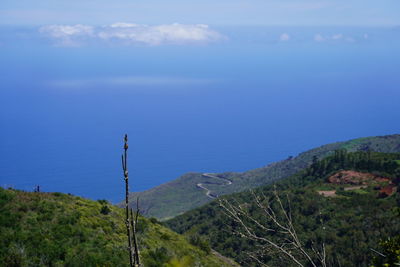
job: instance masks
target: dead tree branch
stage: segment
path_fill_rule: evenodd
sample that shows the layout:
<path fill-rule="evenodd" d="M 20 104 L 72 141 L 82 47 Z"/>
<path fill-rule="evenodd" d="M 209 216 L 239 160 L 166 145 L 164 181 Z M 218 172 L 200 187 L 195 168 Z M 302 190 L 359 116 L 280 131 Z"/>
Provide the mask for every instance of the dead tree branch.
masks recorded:
<path fill-rule="evenodd" d="M 125 223 L 127 231 L 128 245 L 129 254 L 130 266 L 133 267 L 134 265 L 134 258 L 132 246 L 131 224 L 130 224 L 129 203 L 129 179 L 128 172 L 127 159 L 128 141 L 128 137 L 126 134 L 124 137 L 124 153 L 122 156 L 122 166 L 124 175 L 125 185 L 125 212 L 126 214 Z"/>
<path fill-rule="evenodd" d="M 137 207 L 135 217 L 134 214 L 132 207 L 131 210 L 131 226 L 132 230 L 133 238 L 134 256 L 134 262 L 135 266 L 140 266 L 139 247 L 138 249 L 137 231 L 138 219 L 140 211 L 139 210 L 139 198 L 137 198 Z"/>
<path fill-rule="evenodd" d="M 303 243 L 300 239 L 294 226 L 294 220 L 292 216 L 291 205 L 289 196 L 287 194 L 285 203 L 283 202 L 275 187 L 271 197 L 267 197 L 263 194 L 258 195 L 253 191 L 251 191 L 254 199 L 255 206 L 262 211 L 262 217 L 257 217 L 251 214 L 244 204 L 241 205 L 226 199 L 220 199 L 219 203 L 222 208 L 224 213 L 239 226 L 238 229 L 234 229 L 234 234 L 246 239 L 250 240 L 256 243 L 259 248 L 256 252 L 248 253 L 248 256 L 255 261 L 261 266 L 268 266 L 261 260 L 263 257 L 273 255 L 283 259 L 288 260 L 298 266 L 326 267 L 326 259 L 325 244 L 323 244 L 317 249 L 313 246 L 309 249 L 305 248 Z"/>

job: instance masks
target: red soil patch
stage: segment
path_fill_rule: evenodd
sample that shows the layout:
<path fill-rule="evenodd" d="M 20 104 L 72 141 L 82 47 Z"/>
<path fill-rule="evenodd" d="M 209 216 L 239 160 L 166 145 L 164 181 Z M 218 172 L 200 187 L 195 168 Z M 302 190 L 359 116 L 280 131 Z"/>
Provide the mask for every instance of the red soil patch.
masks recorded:
<path fill-rule="evenodd" d="M 343 190 L 353 190 L 358 189 L 365 188 L 372 183 L 385 183 L 382 185 L 377 185 L 373 188 L 380 191 L 378 197 L 383 198 L 387 197 L 391 195 L 396 192 L 397 188 L 393 181 L 389 178 L 376 175 L 369 173 L 364 173 L 353 171 L 339 171 L 333 175 L 328 178 L 328 182 L 333 184 L 352 185 L 354 186 L 347 187 Z M 328 191 L 319 191 L 318 193 L 324 196 L 334 196 Z"/>
<path fill-rule="evenodd" d="M 370 182 L 372 181 L 379 182 L 391 182 L 390 178 L 383 177 L 369 173 L 364 173 L 353 171 L 340 171 L 335 174 L 331 176 L 328 178 L 328 182 L 334 184 L 343 184 L 362 185 L 366 185 Z"/>
<path fill-rule="evenodd" d="M 389 184 L 391 185 L 388 185 L 380 189 L 379 193 L 379 197 L 383 197 L 381 198 L 387 197 L 391 195 L 395 192 L 396 192 L 397 187 L 393 184 Z"/>

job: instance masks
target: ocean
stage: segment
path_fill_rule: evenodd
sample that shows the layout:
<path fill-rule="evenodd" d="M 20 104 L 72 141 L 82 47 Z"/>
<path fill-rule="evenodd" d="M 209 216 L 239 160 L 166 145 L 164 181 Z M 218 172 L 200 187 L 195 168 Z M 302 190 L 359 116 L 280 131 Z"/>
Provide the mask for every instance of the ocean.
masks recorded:
<path fill-rule="evenodd" d="M 398 28 L 309 28 L 221 27 L 217 29 L 227 37 L 222 43 L 200 45 L 128 46 L 90 44 L 82 47 L 56 47 L 36 35 L 34 29 L 12 29 L 3 27 L 0 42 L 0 186 L 31 191 L 38 184 L 43 191 L 70 193 L 93 199 L 107 199 L 114 203 L 123 200 L 124 184 L 120 159 L 123 149 L 123 134 L 129 134 L 129 149 L 128 164 L 132 191 L 142 191 L 174 179 L 187 172 L 208 172 L 243 171 L 263 166 L 324 144 L 361 137 L 399 133 L 400 67 L 400 32 Z M 278 40 L 281 33 L 287 33 L 291 40 Z"/>

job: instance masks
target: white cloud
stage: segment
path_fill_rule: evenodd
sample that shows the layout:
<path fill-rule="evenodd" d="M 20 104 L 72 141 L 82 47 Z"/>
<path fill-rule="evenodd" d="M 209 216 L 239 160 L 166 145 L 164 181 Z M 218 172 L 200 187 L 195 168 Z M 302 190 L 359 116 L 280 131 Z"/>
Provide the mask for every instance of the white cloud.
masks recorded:
<path fill-rule="evenodd" d="M 106 41 L 116 41 L 125 44 L 141 44 L 150 45 L 177 44 L 200 43 L 207 43 L 219 41 L 225 39 L 223 35 L 209 28 L 209 25 L 199 24 L 177 24 L 179 23 L 152 26 L 119 22 L 109 25 L 96 28 L 85 25 L 76 25 L 72 26 L 66 25 L 50 25 L 42 27 L 39 30 L 41 33 L 55 40 L 57 45 L 65 45 L 67 46 L 80 44 L 84 38 Z"/>
<path fill-rule="evenodd" d="M 207 43 L 217 41 L 223 39 L 222 35 L 212 30 L 206 25 L 199 24 L 195 25 L 174 24 L 153 26 L 121 23 L 117 23 L 103 29 L 98 33 L 98 37 L 105 40 L 120 40 L 131 43 L 141 43 L 150 45 L 173 44 L 196 43 Z"/>
<path fill-rule="evenodd" d="M 77 46 L 81 44 L 81 38 L 94 37 L 94 28 L 91 26 L 78 24 L 76 25 L 50 25 L 44 26 L 39 29 L 39 32 L 51 38 L 56 40 L 56 45 L 69 46 Z"/>
<path fill-rule="evenodd" d="M 286 33 L 284 33 L 280 35 L 280 41 L 289 41 L 290 39 L 290 35 Z"/>
<path fill-rule="evenodd" d="M 122 22 L 118 22 L 118 23 L 111 24 L 110 27 L 115 28 L 127 28 L 139 26 L 138 24 L 126 23 Z"/>
<path fill-rule="evenodd" d="M 314 37 L 314 41 L 319 42 L 345 42 L 352 43 L 356 42 L 357 37 L 352 37 L 346 36 L 340 33 L 331 35 L 326 35 L 316 34 Z M 364 34 L 364 39 L 368 38 L 368 35 L 366 38 Z"/>

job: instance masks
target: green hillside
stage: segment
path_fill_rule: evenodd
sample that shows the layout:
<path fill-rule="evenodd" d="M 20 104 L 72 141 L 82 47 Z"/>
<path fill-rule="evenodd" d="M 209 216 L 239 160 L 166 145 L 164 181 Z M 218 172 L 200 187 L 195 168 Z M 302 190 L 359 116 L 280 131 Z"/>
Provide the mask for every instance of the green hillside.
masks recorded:
<path fill-rule="evenodd" d="M 109 204 L 105 201 L 93 201 L 69 195 L 58 193 L 34 193 L 0 188 L 0 266 L 125 266 L 129 266 L 129 260 L 127 254 L 126 230 L 124 224 L 123 210 Z M 162 226 L 157 222 L 140 217 L 139 224 L 139 242 L 142 261 L 146 267 L 153 266 L 234 266 L 227 259 L 210 250 L 204 242 L 191 243 L 203 245 L 200 248 L 189 243 L 187 239 Z"/>
<path fill-rule="evenodd" d="M 321 159 L 333 153 L 333 151 L 340 149 L 346 149 L 349 151 L 363 151 L 370 150 L 380 152 L 400 152 L 400 135 L 385 136 L 361 138 L 348 141 L 335 143 L 322 146 L 302 153 L 295 157 L 284 160 L 253 170 L 241 173 L 227 173 L 217 174 L 214 176 L 225 178 L 230 180 L 233 184 L 227 185 L 226 180 L 206 177 L 201 173 L 189 173 L 184 175 L 177 179 L 149 190 L 137 193 L 130 193 L 130 199 L 134 206 L 138 196 L 140 199 L 140 204 L 145 216 L 163 219 L 171 218 L 177 215 L 210 202 L 212 198 L 206 195 L 206 191 L 196 185 L 201 183 L 215 196 L 244 191 L 244 190 L 268 184 L 274 181 L 290 176 L 307 167 L 311 164 L 314 157 Z"/>
<path fill-rule="evenodd" d="M 261 198 L 260 203 L 272 203 L 276 213 L 284 221 L 283 214 L 277 203 L 275 189 L 284 201 L 284 209 L 290 212 L 294 227 L 305 250 L 312 254 L 312 248 L 325 244 L 327 255 L 327 266 L 371 266 L 374 256 L 380 264 L 375 266 L 395 266 L 383 264 L 390 257 L 381 257 L 375 251 L 392 251 L 395 258 L 400 259 L 399 244 L 386 243 L 382 240 L 400 240 L 390 238 L 400 234 L 400 153 L 355 152 L 351 153 L 341 150 L 322 160 L 314 162 L 310 167 L 276 183 L 255 189 L 255 195 Z M 198 233 L 209 240 L 213 248 L 222 254 L 234 258 L 244 266 L 261 266 L 256 262 L 251 260 L 248 255 L 256 252 L 265 241 L 261 239 L 255 241 L 244 237 L 241 233 L 244 229 L 241 224 L 227 216 L 227 210 L 221 207 L 225 199 L 240 210 L 240 218 L 259 236 L 279 242 L 283 240 L 286 247 L 290 245 L 285 232 L 279 231 L 275 224 L 269 220 L 265 209 L 261 209 L 252 193 L 246 191 L 227 196 L 167 221 L 166 224 L 177 232 L 188 234 Z M 261 261 L 271 266 L 296 266 L 279 252 L 272 254 L 261 250 Z M 302 258 L 302 263 L 308 267 L 307 259 Z M 380 243 L 387 247 L 379 247 Z M 257 225 L 254 220 L 262 223 Z"/>

